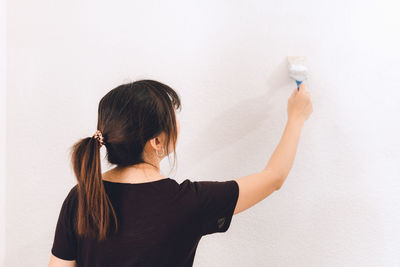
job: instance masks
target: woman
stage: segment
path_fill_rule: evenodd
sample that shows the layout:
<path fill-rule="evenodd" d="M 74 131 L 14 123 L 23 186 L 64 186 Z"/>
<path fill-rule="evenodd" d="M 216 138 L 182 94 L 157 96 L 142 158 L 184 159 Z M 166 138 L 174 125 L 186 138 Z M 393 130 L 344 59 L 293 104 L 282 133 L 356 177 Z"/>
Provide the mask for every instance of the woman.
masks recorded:
<path fill-rule="evenodd" d="M 161 175 L 159 165 L 161 160 L 173 151 L 176 160 L 175 151 L 180 125 L 175 112 L 181 108 L 180 99 L 176 92 L 165 84 L 152 80 L 139 80 L 134 82 L 118 86 L 105 95 L 99 102 L 97 130 L 93 136 L 82 139 L 72 147 L 72 165 L 78 182 L 70 191 L 63 203 L 57 223 L 49 266 L 116 266 L 120 267 L 143 266 L 192 266 L 197 246 L 202 236 L 219 232 L 226 232 L 230 225 L 233 214 L 237 214 L 249 208 L 280 188 L 285 180 L 293 163 L 302 126 L 312 112 L 310 94 L 303 85 L 295 89 L 289 99 L 287 108 L 288 116 L 287 124 L 280 142 L 263 170 L 234 180 L 222 181 L 194 181 L 187 179 L 180 183 L 168 177 Z M 104 145 L 107 150 L 106 159 L 116 167 L 104 173 L 100 170 L 100 148 Z"/>

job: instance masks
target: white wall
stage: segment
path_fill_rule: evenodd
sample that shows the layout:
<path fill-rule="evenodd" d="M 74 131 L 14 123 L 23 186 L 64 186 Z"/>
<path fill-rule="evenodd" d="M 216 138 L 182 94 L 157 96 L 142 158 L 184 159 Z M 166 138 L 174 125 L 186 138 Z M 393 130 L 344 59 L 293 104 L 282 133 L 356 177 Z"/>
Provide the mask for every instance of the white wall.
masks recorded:
<path fill-rule="evenodd" d="M 8 0 L 7 17 L 7 131 L 6 266 L 45 266 L 48 262 L 59 208 L 67 193 L 75 183 L 68 156 L 69 147 L 80 138 L 92 135 L 96 129 L 98 100 L 108 91 L 123 82 L 144 78 L 156 79 L 173 87 L 182 96 L 181 133 L 178 148 L 178 172 L 172 177 L 179 181 L 189 178 L 200 180 L 229 180 L 261 170 L 278 143 L 285 125 L 287 100 L 295 85 L 287 76 L 286 55 L 306 55 L 312 75 L 307 83 L 315 110 L 303 129 L 294 166 L 281 190 L 246 211 L 235 216 L 227 233 L 204 237 L 199 245 L 194 266 L 400 266 L 400 204 L 400 163 L 399 118 L 400 76 L 399 4 L 397 0 L 331 1 L 312 0 L 300 1 L 117 1 L 94 1 Z M 163 161 L 164 172 L 168 174 L 168 163 Z"/>
<path fill-rule="evenodd" d="M 6 216 L 5 208 L 6 192 L 5 187 L 6 177 L 5 179 L 6 171 L 6 148 L 5 150 L 6 142 L 6 72 L 6 5 L 6 0 L 0 0 L 0 266 L 3 266 L 5 263 L 5 247 L 6 243 L 5 236 L 5 230 Z"/>

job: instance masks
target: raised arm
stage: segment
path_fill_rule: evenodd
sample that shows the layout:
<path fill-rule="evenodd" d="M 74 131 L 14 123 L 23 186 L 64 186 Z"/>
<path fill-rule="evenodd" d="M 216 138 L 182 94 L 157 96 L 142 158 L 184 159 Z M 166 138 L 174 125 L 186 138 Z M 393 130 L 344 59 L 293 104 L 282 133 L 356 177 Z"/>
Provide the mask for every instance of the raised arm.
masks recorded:
<path fill-rule="evenodd" d="M 275 191 L 280 189 L 289 173 L 294 161 L 302 128 L 304 123 L 312 112 L 313 108 L 310 99 L 310 93 L 305 90 L 304 84 L 301 84 L 299 92 L 296 87 L 288 101 L 288 120 L 281 139 L 266 166 L 262 171 L 255 173 L 236 179 L 239 186 L 239 195 L 234 214 L 239 213 L 251 207 L 265 198 Z"/>

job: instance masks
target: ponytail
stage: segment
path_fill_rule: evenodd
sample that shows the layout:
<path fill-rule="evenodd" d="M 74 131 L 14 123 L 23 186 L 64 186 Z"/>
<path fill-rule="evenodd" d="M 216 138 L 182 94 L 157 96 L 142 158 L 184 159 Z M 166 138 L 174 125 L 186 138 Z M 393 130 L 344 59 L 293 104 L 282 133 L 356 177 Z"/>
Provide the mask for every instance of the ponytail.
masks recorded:
<path fill-rule="evenodd" d="M 78 182 L 77 188 L 78 194 L 78 208 L 76 224 L 76 231 L 79 236 L 90 237 L 100 241 L 107 238 L 112 221 L 111 214 L 113 215 L 115 231 L 118 231 L 117 218 L 116 213 L 108 196 L 105 190 L 102 178 L 100 154 L 100 149 L 101 145 L 94 137 L 88 137 L 82 139 L 73 145 L 71 158 L 72 166 Z"/>

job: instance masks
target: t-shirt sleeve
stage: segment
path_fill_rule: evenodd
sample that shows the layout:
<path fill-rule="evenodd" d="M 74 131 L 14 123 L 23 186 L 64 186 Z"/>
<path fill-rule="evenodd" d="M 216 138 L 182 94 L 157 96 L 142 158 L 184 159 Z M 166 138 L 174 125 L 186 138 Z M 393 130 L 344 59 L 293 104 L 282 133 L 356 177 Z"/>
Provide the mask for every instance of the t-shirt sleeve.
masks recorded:
<path fill-rule="evenodd" d="M 69 193 L 62 204 L 58 219 L 56 226 L 54 239 L 53 244 L 51 251 L 52 254 L 57 257 L 64 260 L 72 260 L 76 259 L 76 252 L 77 242 L 75 233 L 73 227 L 73 212 L 75 207 L 74 203 L 76 192 L 76 185 Z"/>
<path fill-rule="evenodd" d="M 220 232 L 226 232 L 230 226 L 232 218 L 239 195 L 239 186 L 235 180 L 230 180 L 228 181 L 195 181 L 193 184 L 195 189 L 198 206 L 198 215 L 201 234 L 204 235 Z"/>

